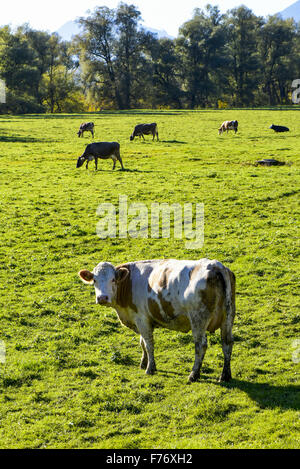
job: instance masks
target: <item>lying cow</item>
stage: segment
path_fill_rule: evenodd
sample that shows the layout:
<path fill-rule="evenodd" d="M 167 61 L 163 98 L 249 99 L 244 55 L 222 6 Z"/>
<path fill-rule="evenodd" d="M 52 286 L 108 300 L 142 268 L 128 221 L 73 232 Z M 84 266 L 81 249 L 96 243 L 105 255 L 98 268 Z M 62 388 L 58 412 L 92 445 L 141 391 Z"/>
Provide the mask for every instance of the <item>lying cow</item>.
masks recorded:
<path fill-rule="evenodd" d="M 289 132 L 289 128 L 283 126 L 271 125 L 270 128 L 271 129 L 275 131 L 277 133 Z"/>
<path fill-rule="evenodd" d="M 228 382 L 231 378 L 231 370 L 230 365 L 233 343 L 232 330 L 235 313 L 235 277 L 233 273 L 219 262 L 204 259 L 197 261 L 158 260 L 134 262 L 115 267 L 109 263 L 100 263 L 93 271 L 83 270 L 78 273 L 84 283 L 94 285 L 96 296 L 96 303 L 105 307 L 114 308 L 118 315 L 121 323 L 140 335 L 140 343 L 143 353 L 140 367 L 146 370 L 146 374 L 153 374 L 156 370 L 154 354 L 153 329 L 159 327 L 186 333 L 192 330 L 195 346 L 195 363 L 188 380 L 192 382 L 199 378 L 201 367 L 207 347 L 206 331 L 213 333 L 220 328 L 224 358 L 224 367 L 220 380 Z"/>
<path fill-rule="evenodd" d="M 80 130 L 79 128 L 78 134 L 77 132 L 79 138 L 84 136 L 84 132 L 88 131 L 91 132 L 93 139 L 94 137 L 94 123 L 90 122 L 88 123 L 84 123 L 80 125 Z"/>
<path fill-rule="evenodd" d="M 153 142 L 155 138 L 156 135 L 157 141 L 159 140 L 158 131 L 158 127 L 156 123 L 151 123 L 153 124 L 141 124 L 136 126 L 130 138 L 130 141 L 133 141 L 135 137 L 142 137 L 145 141 L 144 135 L 147 135 L 152 134 L 153 138 Z"/>
<path fill-rule="evenodd" d="M 229 130 L 234 130 L 236 134 L 238 130 L 238 121 L 234 120 L 235 121 L 227 121 L 223 122 L 223 123 L 219 129 L 219 135 L 223 134 L 226 131 L 228 134 Z"/>
<path fill-rule="evenodd" d="M 106 160 L 111 158 L 113 161 L 113 170 L 115 169 L 117 160 L 119 161 L 123 171 L 124 167 L 120 154 L 120 147 L 119 143 L 115 142 L 101 142 L 99 143 L 94 143 L 90 144 L 86 147 L 85 151 L 78 159 L 77 164 L 77 168 L 80 168 L 86 161 L 86 169 L 88 169 L 89 161 L 95 160 L 95 165 L 96 171 L 98 168 L 98 159 L 102 159 Z"/>

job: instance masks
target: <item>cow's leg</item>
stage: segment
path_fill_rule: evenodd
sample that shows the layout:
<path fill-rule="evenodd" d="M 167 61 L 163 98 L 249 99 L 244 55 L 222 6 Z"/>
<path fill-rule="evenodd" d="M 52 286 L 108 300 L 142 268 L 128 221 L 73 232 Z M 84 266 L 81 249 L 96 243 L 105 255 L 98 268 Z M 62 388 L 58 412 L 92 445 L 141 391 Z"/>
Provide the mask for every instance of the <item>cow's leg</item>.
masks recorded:
<path fill-rule="evenodd" d="M 232 321 L 228 318 L 226 318 L 223 323 L 221 327 L 221 332 L 222 346 L 224 357 L 224 365 L 221 377 L 220 376 L 220 381 L 224 381 L 226 382 L 230 381 L 232 377 L 231 374 L 231 359 L 233 344 L 232 325 Z"/>
<path fill-rule="evenodd" d="M 122 169 L 122 170 L 126 170 L 125 169 L 123 165 L 122 159 L 120 155 L 120 151 L 118 150 L 116 150 L 115 155 L 116 159 L 120 162 Z M 115 169 L 116 161 L 115 159 L 114 161 L 114 168 L 112 169 Z"/>
<path fill-rule="evenodd" d="M 87 169 L 88 171 L 89 159 L 87 159 L 86 167 L 86 171 Z"/>
<path fill-rule="evenodd" d="M 146 371 L 148 364 L 148 357 L 146 348 L 143 337 L 141 335 L 140 338 L 140 344 L 143 352 L 141 361 L 140 366 L 141 369 L 145 369 Z"/>
<path fill-rule="evenodd" d="M 95 169 L 97 172 L 98 168 L 98 158 L 97 157 L 93 158 L 95 159 Z"/>
<path fill-rule="evenodd" d="M 192 331 L 195 347 L 195 360 L 193 368 L 191 373 L 189 377 L 189 381 L 193 382 L 198 380 L 200 376 L 200 372 L 205 354 L 207 349 L 206 324 L 200 321 L 198 314 L 190 316 Z"/>
<path fill-rule="evenodd" d="M 124 168 L 121 156 L 120 157 L 119 155 L 118 160 L 120 163 L 123 171 L 126 169 Z"/>
<path fill-rule="evenodd" d="M 113 160 L 113 170 L 115 170 L 116 166 L 116 158 L 112 158 Z"/>
<path fill-rule="evenodd" d="M 138 324 L 137 322 L 137 327 L 142 337 L 143 341 L 145 347 L 148 360 L 146 371 L 146 374 L 151 375 L 153 375 L 156 371 L 156 366 L 154 356 L 154 348 L 153 331 L 153 327 L 149 324 L 145 322 L 139 322 Z"/>

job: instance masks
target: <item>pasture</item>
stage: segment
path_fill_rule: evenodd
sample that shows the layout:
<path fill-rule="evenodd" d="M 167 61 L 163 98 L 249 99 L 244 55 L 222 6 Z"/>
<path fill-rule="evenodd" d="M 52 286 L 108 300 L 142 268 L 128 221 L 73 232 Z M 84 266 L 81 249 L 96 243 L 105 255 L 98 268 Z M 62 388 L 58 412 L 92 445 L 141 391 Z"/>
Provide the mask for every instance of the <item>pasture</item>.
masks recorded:
<path fill-rule="evenodd" d="M 299 266 L 300 109 L 287 110 L 179 111 L 129 111 L 82 115 L 56 115 L 0 116 L 1 247 L 0 252 L 0 338 L 6 354 L 0 364 L 0 448 L 299 448 L 300 412 L 299 361 L 300 357 Z M 198 259 L 205 257 L 220 260 L 237 275 L 237 314 L 233 330 L 235 339 L 232 360 L 233 380 L 227 384 L 218 383 L 223 361 L 220 334 L 208 335 L 208 348 L 199 382 L 188 385 L 186 381 L 194 360 L 194 346 L 191 333 L 186 335 L 161 329 L 155 331 L 156 375 L 149 377 L 139 367 L 141 353 L 138 336 L 120 325 L 115 311 L 95 305 L 94 289 L 83 285 L 77 275 L 81 268 L 91 269 L 101 261 L 110 261 L 116 265 L 128 261 L 159 258 Z M 97 208 L 103 201 L 118 205 L 119 195 L 127 195 L 129 202 L 205 203 L 205 244 L 201 250 L 187 250 L 182 239 L 99 239 L 96 234 Z M 77 159 L 92 140 L 87 133 L 83 140 L 76 137 L 80 122 L 95 122 L 95 141 L 119 141 L 125 170 L 112 171 L 112 161 L 99 161 L 98 173 L 91 162 L 88 170 L 75 168 Z M 157 122 L 160 142 L 129 140 L 134 126 L 143 122 Z M 219 124 L 228 119 L 239 120 L 239 133 L 218 136 Z M 287 164 L 279 167 L 256 167 L 253 163 L 263 158 L 275 158 Z M 290 127 L 291 133 L 277 135 L 268 127 L 273 123 Z"/>

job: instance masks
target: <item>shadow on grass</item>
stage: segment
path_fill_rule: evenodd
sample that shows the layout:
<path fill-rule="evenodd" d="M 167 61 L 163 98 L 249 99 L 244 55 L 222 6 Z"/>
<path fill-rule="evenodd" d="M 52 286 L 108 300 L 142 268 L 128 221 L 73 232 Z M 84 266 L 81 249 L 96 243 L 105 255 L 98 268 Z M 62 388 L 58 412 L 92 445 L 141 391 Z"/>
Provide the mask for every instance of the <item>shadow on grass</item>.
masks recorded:
<path fill-rule="evenodd" d="M 300 385 L 275 386 L 268 383 L 254 383 L 234 379 L 229 383 L 220 385 L 233 389 L 238 389 L 248 394 L 251 399 L 257 402 L 262 409 L 270 408 L 269 409 L 279 408 L 287 410 L 293 409 L 299 411 L 300 409 Z"/>
<path fill-rule="evenodd" d="M 119 170 L 119 172 L 123 172 L 136 173 L 150 173 L 159 172 L 157 171 L 142 170 L 134 169 L 129 169 L 125 168 L 124 170 Z"/>
<path fill-rule="evenodd" d="M 29 137 L 13 136 L 2 136 L 4 135 L 0 136 L 0 142 L 11 143 L 37 143 L 53 142 L 54 140 L 49 140 L 40 138 Z M 55 140 L 56 141 L 58 141 L 59 140 Z"/>
<path fill-rule="evenodd" d="M 182 144 L 187 144 L 187 142 L 175 140 L 160 140 L 160 143 L 167 143 Z"/>
<path fill-rule="evenodd" d="M 161 376 L 169 377 L 176 376 L 186 376 L 187 379 L 188 375 L 187 373 L 173 371 L 167 370 L 162 369 L 158 368 L 158 375 Z"/>

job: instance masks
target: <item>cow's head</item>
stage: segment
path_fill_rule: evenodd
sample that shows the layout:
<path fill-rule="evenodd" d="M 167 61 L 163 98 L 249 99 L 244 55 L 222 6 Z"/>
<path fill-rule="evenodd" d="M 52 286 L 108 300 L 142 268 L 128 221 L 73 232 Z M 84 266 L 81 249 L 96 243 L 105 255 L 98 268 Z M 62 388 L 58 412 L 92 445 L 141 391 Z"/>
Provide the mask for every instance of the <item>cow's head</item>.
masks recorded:
<path fill-rule="evenodd" d="M 94 285 L 95 289 L 96 299 L 96 303 L 101 305 L 110 307 L 111 305 L 115 303 L 116 299 L 118 284 L 124 282 L 130 273 L 126 267 L 120 267 L 116 269 L 112 264 L 108 263 L 101 263 L 91 272 L 87 270 L 81 270 L 79 273 L 80 278 L 85 284 Z"/>
<path fill-rule="evenodd" d="M 134 132 L 130 137 L 130 141 L 133 141 L 135 137 L 135 136 Z"/>
<path fill-rule="evenodd" d="M 85 162 L 85 158 L 82 156 L 78 158 L 77 164 L 77 168 L 81 168 L 79 167 L 83 166 L 84 162 Z"/>
<path fill-rule="evenodd" d="M 80 129 L 77 134 L 79 138 L 81 137 L 82 133 L 82 132 Z"/>

